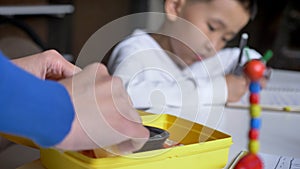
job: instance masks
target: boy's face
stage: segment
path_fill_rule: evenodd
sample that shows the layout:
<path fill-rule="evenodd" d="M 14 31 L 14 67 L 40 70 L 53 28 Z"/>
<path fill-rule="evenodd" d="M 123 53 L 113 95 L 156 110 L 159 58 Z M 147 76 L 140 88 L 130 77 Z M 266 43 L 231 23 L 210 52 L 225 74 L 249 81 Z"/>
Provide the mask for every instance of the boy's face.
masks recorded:
<path fill-rule="evenodd" d="M 184 19 L 192 24 L 194 26 L 187 26 L 183 27 L 182 25 L 176 23 L 176 18 L 173 23 L 174 30 L 178 30 L 177 33 L 184 39 L 174 40 L 176 39 L 171 39 L 170 43 L 174 53 L 186 64 L 189 65 L 193 63 L 198 60 L 202 60 L 210 57 L 215 55 L 215 53 L 224 47 L 228 41 L 232 39 L 249 21 L 250 15 L 237 0 L 213 0 L 209 1 L 183 0 L 181 6 L 177 6 L 177 16 Z M 188 45 L 182 45 L 181 40 L 188 43 Z"/>

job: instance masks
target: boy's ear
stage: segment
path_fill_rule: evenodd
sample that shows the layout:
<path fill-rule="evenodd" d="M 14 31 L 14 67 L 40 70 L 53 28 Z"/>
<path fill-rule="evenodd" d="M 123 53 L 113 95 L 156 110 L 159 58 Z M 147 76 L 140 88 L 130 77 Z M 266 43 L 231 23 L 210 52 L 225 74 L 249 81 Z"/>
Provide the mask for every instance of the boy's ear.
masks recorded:
<path fill-rule="evenodd" d="M 165 0 L 165 12 L 169 20 L 174 21 L 176 20 L 184 5 L 186 0 Z"/>

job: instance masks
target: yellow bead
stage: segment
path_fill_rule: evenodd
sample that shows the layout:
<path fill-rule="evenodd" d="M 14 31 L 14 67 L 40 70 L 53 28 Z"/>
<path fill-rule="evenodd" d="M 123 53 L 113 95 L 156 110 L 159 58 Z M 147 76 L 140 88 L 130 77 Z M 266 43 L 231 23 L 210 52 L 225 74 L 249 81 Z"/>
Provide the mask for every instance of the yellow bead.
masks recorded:
<path fill-rule="evenodd" d="M 283 110 L 286 111 L 290 112 L 291 111 L 291 107 L 290 106 L 286 106 L 286 108 L 285 106 Z"/>
<path fill-rule="evenodd" d="M 248 146 L 250 153 L 254 153 L 254 154 L 258 153 L 260 146 L 259 141 L 255 140 L 250 140 L 249 142 L 249 146 L 248 144 L 249 148 Z"/>
<path fill-rule="evenodd" d="M 261 116 L 261 106 L 257 104 L 251 104 L 250 107 L 250 111 L 251 117 L 256 118 Z"/>

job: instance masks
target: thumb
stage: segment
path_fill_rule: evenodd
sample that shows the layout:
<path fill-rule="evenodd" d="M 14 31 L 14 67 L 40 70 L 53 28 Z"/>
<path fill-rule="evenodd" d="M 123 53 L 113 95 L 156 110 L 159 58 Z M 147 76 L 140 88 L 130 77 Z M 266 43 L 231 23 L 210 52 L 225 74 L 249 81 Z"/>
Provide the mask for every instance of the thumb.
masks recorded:
<path fill-rule="evenodd" d="M 124 155 L 129 154 L 140 149 L 141 149 L 148 139 L 148 137 L 146 138 L 140 138 L 137 140 L 138 139 L 132 140 L 128 140 L 123 142 L 116 145 L 118 150 L 121 155 Z"/>

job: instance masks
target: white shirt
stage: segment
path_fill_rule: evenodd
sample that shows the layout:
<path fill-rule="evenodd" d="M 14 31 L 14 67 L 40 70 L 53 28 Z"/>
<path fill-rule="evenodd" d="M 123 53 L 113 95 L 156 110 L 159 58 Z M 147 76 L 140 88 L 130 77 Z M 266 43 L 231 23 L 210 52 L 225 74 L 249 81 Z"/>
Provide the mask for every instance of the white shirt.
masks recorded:
<path fill-rule="evenodd" d="M 149 109 L 154 113 L 165 113 L 168 108 L 178 108 L 182 110 L 193 107 L 194 111 L 200 112 L 201 107 L 207 105 L 225 105 L 227 98 L 227 88 L 224 74 L 230 72 L 233 66 L 236 64 L 239 52 L 239 48 L 226 49 L 222 51 L 216 56 L 194 64 L 184 69 L 179 68 L 175 63 L 166 53 L 154 39 L 142 30 L 136 30 L 132 35 L 117 45 L 111 55 L 108 64 L 108 68 L 110 73 L 121 78 L 132 101 L 135 108 L 140 109 Z M 257 55 L 253 57 L 261 57 L 258 53 L 251 50 L 251 55 Z M 177 115 L 178 113 L 171 113 Z"/>

